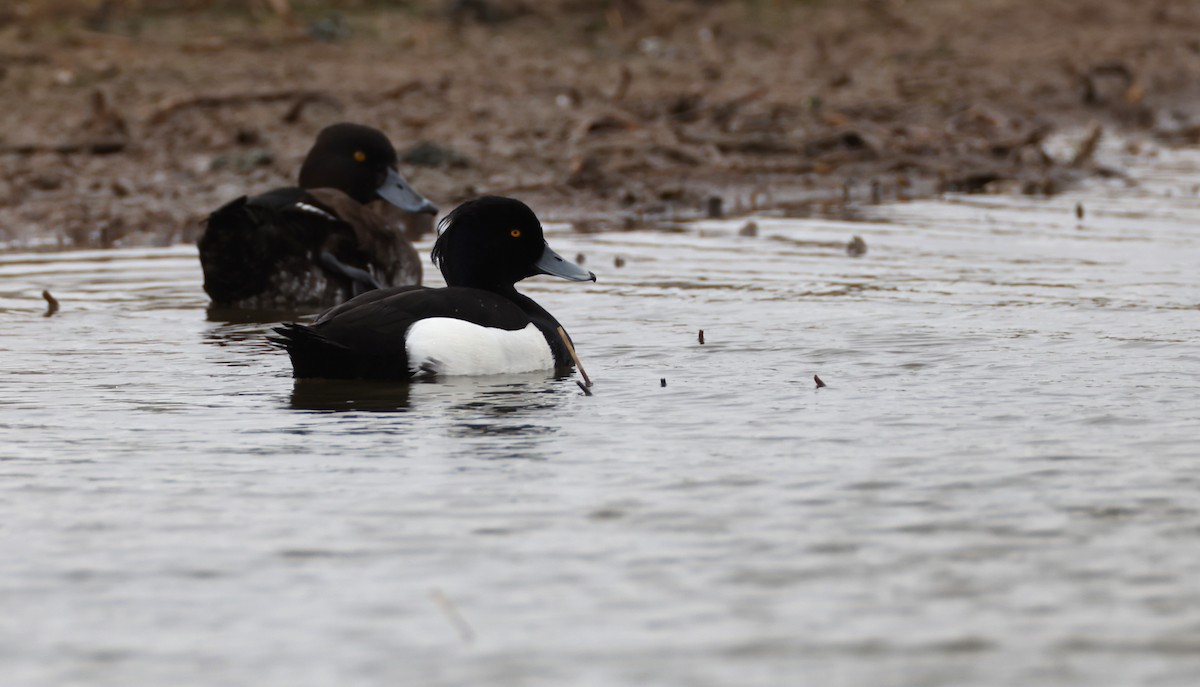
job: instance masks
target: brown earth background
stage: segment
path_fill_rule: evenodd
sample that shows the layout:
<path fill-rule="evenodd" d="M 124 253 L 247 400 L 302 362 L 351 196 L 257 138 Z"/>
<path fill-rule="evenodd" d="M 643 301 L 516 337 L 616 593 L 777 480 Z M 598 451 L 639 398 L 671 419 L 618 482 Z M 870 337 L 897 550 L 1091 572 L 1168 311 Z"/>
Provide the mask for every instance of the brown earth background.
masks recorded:
<path fill-rule="evenodd" d="M 948 191 L 1052 194 L 1089 175 L 1122 176 L 1094 162 L 1098 138 L 1118 132 L 1133 150 L 1141 139 L 1192 146 L 1200 141 L 1200 3 L 1193 0 L 808 0 L 506 0 L 318 1 L 4 0 L 0 13 L 0 247 L 64 248 L 193 241 L 206 213 L 237 196 L 290 184 L 310 143 L 322 125 L 349 120 L 380 127 L 397 143 L 409 181 L 445 208 L 484 192 L 524 198 L 546 220 L 570 221 L 582 231 L 651 226 L 693 217 L 766 211 L 851 213 L 856 205 Z M 1043 143 L 1057 132 L 1077 132 L 1072 153 L 1050 155 Z"/>

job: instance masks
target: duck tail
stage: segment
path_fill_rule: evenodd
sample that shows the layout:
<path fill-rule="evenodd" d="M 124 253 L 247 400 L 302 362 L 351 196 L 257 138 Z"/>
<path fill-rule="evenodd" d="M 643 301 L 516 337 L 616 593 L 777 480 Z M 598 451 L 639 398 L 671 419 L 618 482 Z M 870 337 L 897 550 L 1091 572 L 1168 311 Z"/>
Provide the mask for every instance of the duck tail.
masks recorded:
<path fill-rule="evenodd" d="M 286 323 L 272 330 L 278 335 L 266 337 L 271 344 L 287 351 L 293 366 L 293 377 L 298 378 L 339 378 L 347 376 L 344 371 L 355 368 L 356 358 L 355 353 L 348 347 L 330 340 L 311 327 L 295 323 Z"/>

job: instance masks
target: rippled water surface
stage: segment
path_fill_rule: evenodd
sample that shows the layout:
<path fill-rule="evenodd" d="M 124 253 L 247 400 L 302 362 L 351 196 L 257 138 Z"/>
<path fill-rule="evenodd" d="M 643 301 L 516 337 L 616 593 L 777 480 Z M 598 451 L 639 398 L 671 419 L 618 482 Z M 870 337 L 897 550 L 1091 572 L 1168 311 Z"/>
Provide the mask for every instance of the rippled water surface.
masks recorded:
<path fill-rule="evenodd" d="M 865 222 L 758 218 L 758 236 L 738 236 L 742 222 L 706 222 L 675 233 L 550 234 L 562 254 L 582 253 L 601 280 L 593 286 L 535 278 L 524 287 L 570 329 L 596 387 L 586 398 L 571 379 L 534 375 L 397 386 L 293 385 L 287 359 L 263 341 L 269 323 L 231 323 L 207 312 L 194 247 L 0 257 L 0 674 L 4 685 L 1036 685 L 1200 685 L 1200 210 L 1198 158 L 1164 153 L 1130 187 L 1114 182 L 1046 201 L 986 195 L 868 208 Z M 850 259 L 841 246 L 855 233 L 869 242 L 868 255 Z M 46 319 L 43 287 L 62 301 L 61 313 Z"/>

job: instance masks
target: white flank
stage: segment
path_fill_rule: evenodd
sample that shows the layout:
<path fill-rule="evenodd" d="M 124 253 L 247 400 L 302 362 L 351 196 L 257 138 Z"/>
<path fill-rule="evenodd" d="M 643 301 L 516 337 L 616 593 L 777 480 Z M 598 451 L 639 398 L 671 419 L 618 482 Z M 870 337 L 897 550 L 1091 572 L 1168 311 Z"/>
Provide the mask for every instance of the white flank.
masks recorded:
<path fill-rule="evenodd" d="M 320 208 L 304 202 L 297 202 L 292 207 L 298 210 L 312 214 L 314 214 L 333 221 L 337 221 L 336 217 Z"/>
<path fill-rule="evenodd" d="M 409 367 L 415 374 L 464 375 L 481 375 L 526 372 L 553 368 L 554 361 L 552 353 L 543 333 L 531 323 L 521 330 L 514 331 L 480 326 L 466 321 L 452 318 L 425 318 L 411 325 L 406 334 L 405 343 Z"/>

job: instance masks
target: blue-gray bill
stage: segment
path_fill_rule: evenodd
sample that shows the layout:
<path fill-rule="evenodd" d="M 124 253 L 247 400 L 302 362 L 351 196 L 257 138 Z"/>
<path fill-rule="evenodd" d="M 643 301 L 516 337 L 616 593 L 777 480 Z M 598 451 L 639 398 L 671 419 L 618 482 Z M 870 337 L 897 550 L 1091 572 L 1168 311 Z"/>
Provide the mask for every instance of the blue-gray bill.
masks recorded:
<path fill-rule="evenodd" d="M 560 277 L 572 281 L 597 281 L 594 273 L 586 270 L 574 263 L 565 259 L 554 251 L 547 244 L 541 256 L 535 265 L 542 273 Z"/>
<path fill-rule="evenodd" d="M 388 174 L 384 182 L 376 191 L 379 196 L 401 209 L 417 214 L 426 213 L 435 215 L 439 212 L 437 206 L 414 190 L 404 178 L 395 169 L 389 169 Z"/>

